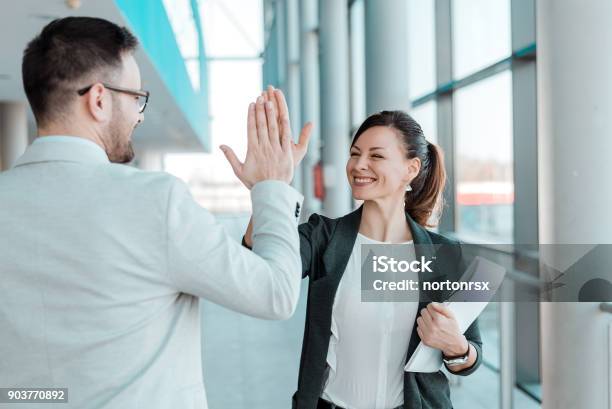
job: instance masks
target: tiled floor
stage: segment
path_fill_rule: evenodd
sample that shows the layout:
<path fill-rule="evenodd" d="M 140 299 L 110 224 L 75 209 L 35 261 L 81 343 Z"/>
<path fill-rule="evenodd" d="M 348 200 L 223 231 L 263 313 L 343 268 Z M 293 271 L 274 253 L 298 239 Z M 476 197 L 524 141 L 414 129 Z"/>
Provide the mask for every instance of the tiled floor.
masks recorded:
<path fill-rule="evenodd" d="M 296 389 L 305 311 L 305 284 L 296 314 L 289 321 L 266 321 L 239 315 L 212 304 L 205 302 L 202 308 L 204 377 L 210 409 L 283 409 L 291 407 L 291 397 Z"/>
<path fill-rule="evenodd" d="M 499 395 L 500 391 L 499 382 L 499 374 L 485 366 L 481 366 L 476 372 L 469 376 L 460 378 L 455 376 L 451 382 L 451 393 L 454 409 L 492 409 L 499 408 Z M 518 389 L 514 389 L 514 409 L 540 409 L 540 404 Z M 454 384 L 457 380 L 460 384 Z"/>

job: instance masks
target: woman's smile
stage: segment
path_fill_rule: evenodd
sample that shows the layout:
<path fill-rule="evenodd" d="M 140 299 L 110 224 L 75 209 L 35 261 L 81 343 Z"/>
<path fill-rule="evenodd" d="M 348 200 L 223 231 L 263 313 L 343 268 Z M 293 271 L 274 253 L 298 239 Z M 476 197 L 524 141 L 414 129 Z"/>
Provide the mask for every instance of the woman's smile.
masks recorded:
<path fill-rule="evenodd" d="M 363 187 L 368 186 L 372 184 L 377 181 L 377 179 L 372 177 L 360 176 L 353 176 L 353 186 L 358 187 Z"/>

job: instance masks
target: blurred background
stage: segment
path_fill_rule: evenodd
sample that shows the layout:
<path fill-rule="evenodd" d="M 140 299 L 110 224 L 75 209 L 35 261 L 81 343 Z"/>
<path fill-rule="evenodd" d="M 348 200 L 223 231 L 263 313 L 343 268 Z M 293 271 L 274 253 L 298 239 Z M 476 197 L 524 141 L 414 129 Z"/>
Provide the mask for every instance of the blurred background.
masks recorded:
<path fill-rule="evenodd" d="M 355 209 L 344 171 L 351 137 L 367 115 L 383 109 L 405 109 L 421 124 L 427 138 L 443 148 L 448 175 L 444 212 L 437 231 L 479 246 L 492 257 L 509 260 L 528 255 L 530 246 L 539 243 L 611 243 L 612 219 L 606 205 L 612 200 L 609 163 L 612 59 L 610 51 L 612 4 L 609 0 L 239 0 L 24 0 L 2 2 L 0 48 L 0 165 L 8 169 L 37 133 L 22 87 L 20 69 L 22 52 L 29 40 L 54 18 L 72 15 L 98 16 L 129 27 L 142 43 L 137 55 L 145 88 L 152 92 L 144 123 L 135 131 L 136 168 L 172 173 L 187 182 L 199 203 L 217 215 L 239 241 L 251 211 L 250 195 L 233 174 L 218 146 L 227 143 L 243 158 L 246 150 L 246 114 L 248 106 L 268 84 L 280 88 L 286 93 L 295 137 L 306 120 L 315 124 L 311 146 L 292 183 L 305 195 L 303 218 L 314 212 L 336 217 Z M 484 365 L 471 377 L 450 377 L 455 409 L 612 408 L 612 332 L 610 306 L 604 303 L 490 303 L 480 320 L 484 344 Z M 204 377 L 211 409 L 272 409 L 289 407 L 296 385 L 304 322 L 307 282 L 303 282 L 301 302 L 294 317 L 284 322 L 268 322 L 238 315 L 205 301 L 202 306 Z M 526 283 L 539 279 L 516 264 L 511 276 Z"/>

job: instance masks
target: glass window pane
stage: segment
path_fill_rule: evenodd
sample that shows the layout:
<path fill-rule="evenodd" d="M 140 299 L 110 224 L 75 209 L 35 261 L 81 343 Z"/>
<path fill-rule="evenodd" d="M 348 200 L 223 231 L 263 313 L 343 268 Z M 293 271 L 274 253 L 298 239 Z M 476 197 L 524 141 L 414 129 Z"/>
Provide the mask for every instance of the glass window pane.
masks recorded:
<path fill-rule="evenodd" d="M 263 20 L 263 1 L 235 0 L 231 1 L 198 1 L 204 36 L 205 48 L 207 57 L 216 57 L 257 56 L 264 49 Z M 189 0 L 164 0 L 169 1 L 191 1 Z M 253 21 L 262 22 L 254 25 Z"/>
<path fill-rule="evenodd" d="M 163 0 L 163 4 L 169 19 L 180 52 L 185 62 L 186 69 L 194 90 L 199 92 L 200 88 L 200 68 L 199 51 L 200 39 L 193 13 L 192 6 L 189 0 Z"/>
<path fill-rule="evenodd" d="M 427 140 L 437 144 L 437 108 L 435 100 L 433 100 L 414 108 L 410 111 L 410 115 L 419 123 Z"/>
<path fill-rule="evenodd" d="M 461 78 L 510 55 L 511 51 L 510 24 L 510 0 L 453 0 L 452 6 L 453 20 L 453 73 L 455 78 Z"/>
<path fill-rule="evenodd" d="M 456 209 L 457 231 L 477 239 L 500 243 L 511 243 L 513 230 L 513 205 L 514 201 L 512 133 L 512 75 L 510 71 L 505 71 L 495 76 L 456 91 L 454 103 L 455 115 L 456 194 Z"/>
<path fill-rule="evenodd" d="M 433 91 L 436 87 L 435 48 L 435 9 L 434 0 L 413 0 L 409 2 L 409 59 L 410 63 L 409 82 L 409 89 L 411 100 Z"/>
<path fill-rule="evenodd" d="M 352 5 L 350 9 L 350 54 L 351 62 L 350 66 L 351 94 L 351 126 L 355 131 L 365 119 L 366 113 L 365 78 L 365 13 L 363 0 L 357 0 Z"/>

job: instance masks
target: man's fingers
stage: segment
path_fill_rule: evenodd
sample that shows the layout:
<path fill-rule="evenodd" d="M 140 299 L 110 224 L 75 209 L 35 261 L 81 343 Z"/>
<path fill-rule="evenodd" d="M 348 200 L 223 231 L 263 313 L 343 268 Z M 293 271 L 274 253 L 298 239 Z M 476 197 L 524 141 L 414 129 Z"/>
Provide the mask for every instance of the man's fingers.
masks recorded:
<path fill-rule="evenodd" d="M 258 97 L 255 109 L 256 122 L 257 136 L 258 143 L 262 144 L 269 144 L 268 127 L 264 105 L 264 97 Z"/>
<path fill-rule="evenodd" d="M 279 109 L 275 96 L 275 88 L 271 85 L 269 85 L 266 91 L 267 100 L 272 102 L 277 113 L 278 111 L 279 113 Z"/>
<path fill-rule="evenodd" d="M 290 128 L 290 123 L 287 117 L 279 118 L 279 128 L 281 144 L 284 150 L 290 153 L 294 144 L 291 133 L 291 132 L 286 130 Z"/>
<path fill-rule="evenodd" d="M 236 176 L 240 177 L 242 173 L 242 168 L 243 164 L 239 160 L 233 150 L 229 147 L 225 145 L 221 145 L 220 148 L 224 154 L 226 158 L 230 164 Z"/>
<path fill-rule="evenodd" d="M 287 104 L 282 91 L 277 89 L 278 90 L 274 90 L 274 94 L 276 102 L 278 109 L 279 122 L 281 123 L 281 134 L 291 135 L 290 121 L 288 109 Z"/>
<path fill-rule="evenodd" d="M 255 104 L 251 103 L 248 109 L 247 126 L 247 130 L 248 148 L 252 148 L 258 145 L 257 128 L 255 112 Z"/>
<path fill-rule="evenodd" d="M 280 113 L 283 114 L 288 114 L 288 108 L 284 94 L 281 89 L 274 89 L 273 91 L 273 95 L 279 108 L 278 108 Z"/>
<path fill-rule="evenodd" d="M 271 101 L 265 102 L 265 108 L 266 116 L 268 127 L 268 135 L 270 139 L 270 143 L 274 146 L 280 146 L 280 138 L 279 134 L 278 129 L 277 119 L 275 110 Z"/>
<path fill-rule="evenodd" d="M 283 151 L 289 154 L 293 154 L 293 146 L 294 146 L 293 142 L 290 138 L 290 135 L 284 134 L 286 133 L 281 133 L 280 136 L 280 141 L 281 147 Z"/>
<path fill-rule="evenodd" d="M 284 95 L 282 91 L 278 89 L 276 89 L 272 92 L 274 92 L 274 96 L 278 105 L 278 107 L 280 114 L 284 114 L 288 115 L 288 108 Z"/>

